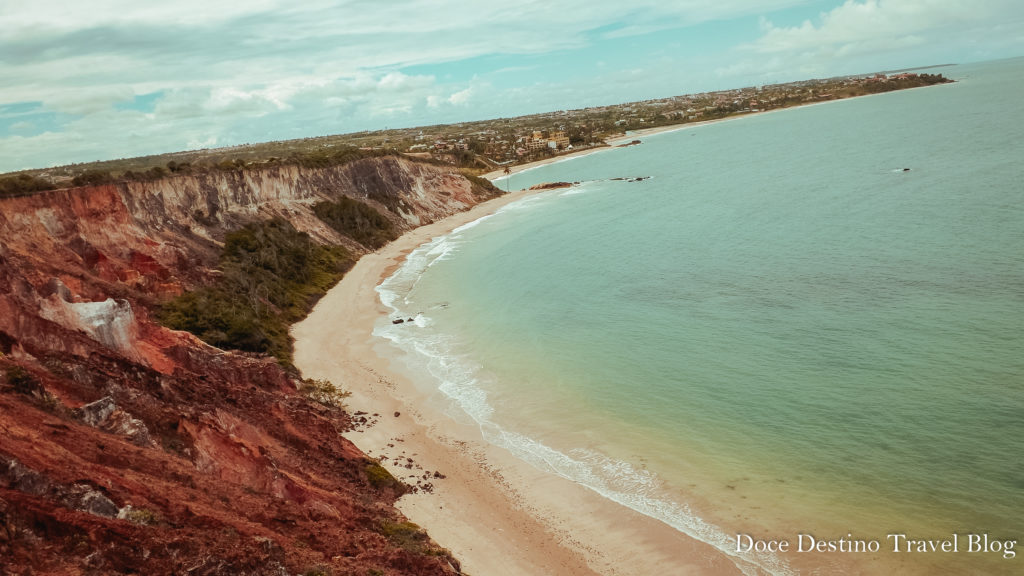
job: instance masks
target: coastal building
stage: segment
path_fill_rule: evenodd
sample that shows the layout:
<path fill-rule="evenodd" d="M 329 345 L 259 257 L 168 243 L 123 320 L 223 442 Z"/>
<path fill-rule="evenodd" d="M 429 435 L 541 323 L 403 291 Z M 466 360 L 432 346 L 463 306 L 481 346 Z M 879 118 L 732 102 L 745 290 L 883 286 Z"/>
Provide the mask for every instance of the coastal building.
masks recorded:
<path fill-rule="evenodd" d="M 549 146 L 554 143 L 553 147 L 557 149 L 564 149 L 569 146 L 569 139 L 563 131 L 559 131 L 551 134 L 548 139 Z"/>

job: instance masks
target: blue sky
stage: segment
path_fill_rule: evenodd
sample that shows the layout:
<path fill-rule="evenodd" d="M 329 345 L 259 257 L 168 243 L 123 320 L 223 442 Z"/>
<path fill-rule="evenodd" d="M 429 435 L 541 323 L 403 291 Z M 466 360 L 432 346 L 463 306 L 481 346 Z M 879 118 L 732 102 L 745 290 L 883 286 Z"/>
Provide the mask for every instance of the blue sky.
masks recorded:
<path fill-rule="evenodd" d="M 250 0 L 244 1 L 172 0 L 156 3 L 123 0 L 57 1 L 0 0 L 0 171 L 244 143 L 509 116 L 777 82 L 954 62 L 961 63 L 1024 55 L 1024 2 L 1009 0 L 533 0 L 466 2 L 462 0 Z"/>

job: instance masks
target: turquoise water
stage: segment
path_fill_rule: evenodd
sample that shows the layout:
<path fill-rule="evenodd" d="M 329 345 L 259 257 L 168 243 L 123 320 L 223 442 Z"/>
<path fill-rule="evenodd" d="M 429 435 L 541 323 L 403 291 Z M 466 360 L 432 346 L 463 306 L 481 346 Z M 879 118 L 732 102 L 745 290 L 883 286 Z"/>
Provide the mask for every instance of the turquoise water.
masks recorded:
<path fill-rule="evenodd" d="M 846 570 L 934 573 L 1016 573 L 1024 559 L 991 554 L 893 554 L 885 536 L 894 532 L 926 537 L 974 533 L 1021 540 L 1024 508 L 1024 143 L 1024 116 L 1017 101 L 1024 86 L 1024 59 L 941 69 L 959 83 L 785 110 L 646 137 L 640 146 L 604 151 L 524 172 L 498 184 L 516 189 L 545 181 L 580 180 L 578 187 L 536 195 L 418 249 L 403 268 L 379 288 L 383 300 L 416 324 L 378 326 L 377 334 L 392 340 L 453 404 L 453 416 L 478 420 L 486 437 L 538 466 L 580 482 L 609 497 L 734 554 L 747 573 Z M 735 554 L 734 534 L 791 539 L 801 532 L 834 539 L 847 534 L 881 541 L 881 553 L 861 556 Z M 610 179 L 649 176 L 640 183 Z"/>

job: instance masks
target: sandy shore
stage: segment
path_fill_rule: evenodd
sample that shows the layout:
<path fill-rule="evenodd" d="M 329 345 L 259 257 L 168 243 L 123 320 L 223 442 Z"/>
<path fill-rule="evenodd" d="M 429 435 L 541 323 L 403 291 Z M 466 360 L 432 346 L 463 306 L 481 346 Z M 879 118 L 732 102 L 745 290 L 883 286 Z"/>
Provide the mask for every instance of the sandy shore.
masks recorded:
<path fill-rule="evenodd" d="M 707 120 L 675 124 L 631 131 L 624 134 L 610 136 L 605 141 L 606 145 L 572 152 L 536 161 L 510 167 L 510 175 L 541 166 L 561 161 L 573 157 L 586 155 L 600 151 L 605 151 L 628 144 L 633 141 L 657 134 L 692 128 L 705 125 L 744 118 L 801 107 L 842 101 L 846 99 L 839 99 L 813 103 L 748 113 Z M 505 176 L 503 169 L 489 172 L 481 176 L 492 181 Z"/>
<path fill-rule="evenodd" d="M 600 146 L 567 153 L 524 164 L 510 166 L 510 175 L 541 166 L 561 161 L 569 158 L 586 155 L 601 151 L 606 151 L 655 134 L 683 129 L 763 113 L 760 112 L 706 121 L 682 123 L 632 131 L 625 134 L 613 136 L 606 139 L 607 146 Z M 487 179 L 494 180 L 505 176 L 503 169 L 489 172 L 481 176 Z"/>
<path fill-rule="evenodd" d="M 510 175 L 514 174 L 537 167 L 561 161 L 569 158 L 581 156 L 604 150 L 609 150 L 611 146 L 599 146 L 596 147 L 579 150 L 519 165 L 510 166 Z M 505 176 L 504 169 L 500 169 L 483 174 L 482 177 L 492 181 L 498 178 Z"/>
<path fill-rule="evenodd" d="M 726 555 L 659 522 L 610 501 L 567 479 L 544 473 L 483 440 L 479 427 L 467 417 L 456 420 L 446 414 L 447 402 L 430 382 L 404 372 L 398 349 L 372 336 L 374 325 L 388 314 L 374 289 L 415 247 L 532 193 L 520 191 L 486 203 L 466 212 L 409 232 L 377 252 L 363 257 L 341 282 L 324 297 L 306 320 L 294 326 L 295 363 L 307 377 L 327 378 L 351 391 L 350 410 L 377 414 L 373 426 L 346 435 L 368 454 L 381 460 L 394 475 L 412 484 L 428 475 L 434 491 L 404 495 L 398 507 L 463 562 L 463 570 L 476 576 L 690 574 L 740 574 Z M 433 478 L 436 470 L 445 478 Z"/>

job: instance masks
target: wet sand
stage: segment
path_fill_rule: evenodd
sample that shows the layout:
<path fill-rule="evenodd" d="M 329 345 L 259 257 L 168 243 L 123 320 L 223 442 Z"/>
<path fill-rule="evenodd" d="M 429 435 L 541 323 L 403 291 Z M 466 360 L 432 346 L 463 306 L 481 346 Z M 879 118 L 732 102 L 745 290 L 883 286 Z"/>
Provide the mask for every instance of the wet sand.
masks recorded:
<path fill-rule="evenodd" d="M 364 256 L 339 284 L 322 299 L 308 318 L 293 327 L 295 363 L 306 377 L 325 378 L 353 393 L 347 402 L 351 411 L 366 412 L 372 425 L 345 434 L 367 454 L 380 460 L 394 475 L 412 485 L 432 486 L 400 498 L 398 507 L 459 559 L 469 574 L 497 576 L 539 575 L 736 574 L 742 573 L 725 554 L 662 523 L 613 502 L 572 481 L 543 472 L 484 440 L 477 425 L 467 417 L 456 419 L 448 415 L 449 403 L 425 376 L 408 373 L 396 348 L 372 335 L 375 323 L 389 320 L 374 288 L 400 265 L 406 255 L 421 244 L 535 192 L 519 191 L 477 206 L 471 210 L 411 231 L 374 253 Z"/>

